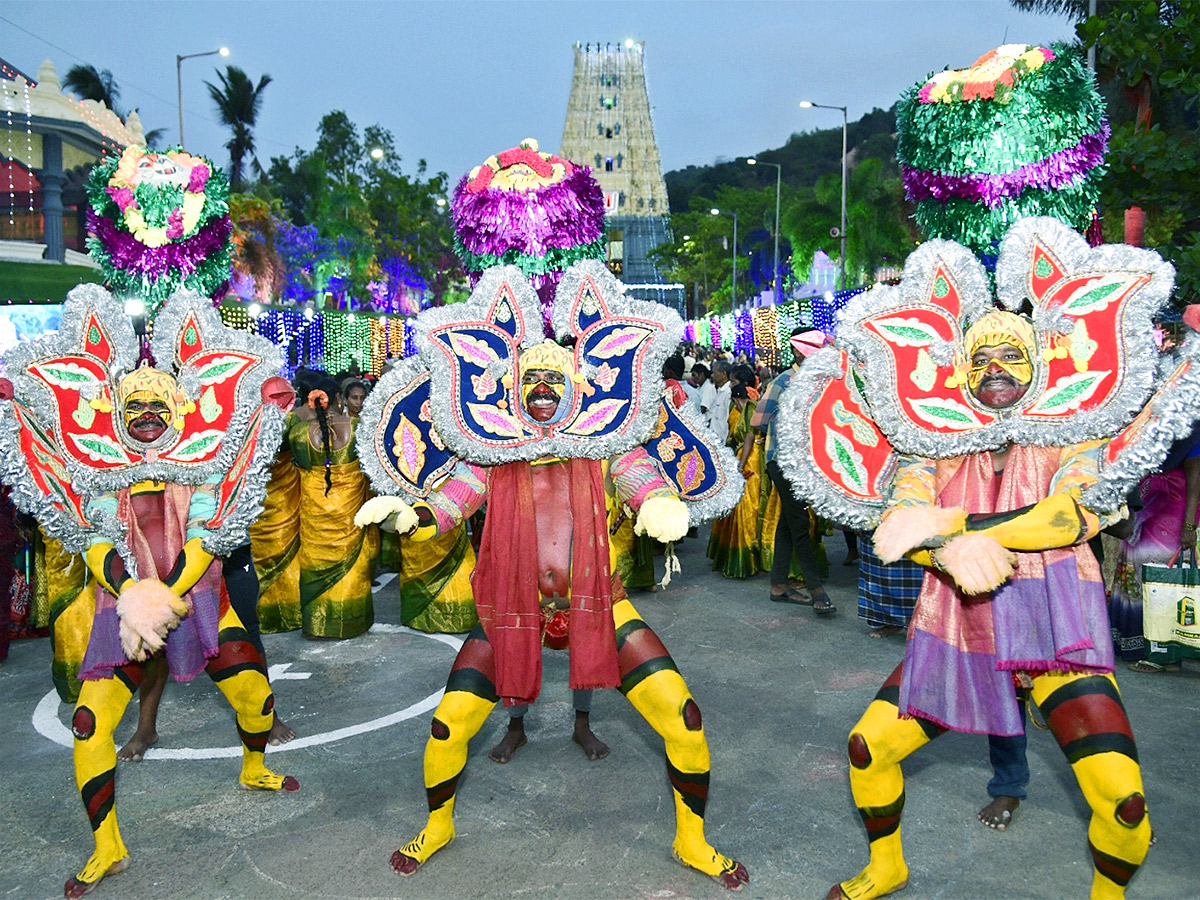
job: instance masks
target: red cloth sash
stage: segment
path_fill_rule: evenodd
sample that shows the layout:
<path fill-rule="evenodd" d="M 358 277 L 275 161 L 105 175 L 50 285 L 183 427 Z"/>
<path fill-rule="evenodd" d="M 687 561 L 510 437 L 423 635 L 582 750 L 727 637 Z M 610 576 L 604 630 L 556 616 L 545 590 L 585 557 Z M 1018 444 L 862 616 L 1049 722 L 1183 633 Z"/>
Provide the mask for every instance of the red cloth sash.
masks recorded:
<path fill-rule="evenodd" d="M 488 470 L 487 515 L 472 583 L 478 616 L 495 654 L 496 693 L 509 705 L 533 703 L 540 691 L 543 617 L 539 603 L 537 538 L 531 464 L 517 461 Z M 609 561 L 606 501 L 600 461 L 571 458 L 569 465 L 569 502 L 573 521 L 570 584 L 570 688 L 577 689 L 616 687 L 619 683 L 615 630 L 612 614 L 613 592 Z"/>

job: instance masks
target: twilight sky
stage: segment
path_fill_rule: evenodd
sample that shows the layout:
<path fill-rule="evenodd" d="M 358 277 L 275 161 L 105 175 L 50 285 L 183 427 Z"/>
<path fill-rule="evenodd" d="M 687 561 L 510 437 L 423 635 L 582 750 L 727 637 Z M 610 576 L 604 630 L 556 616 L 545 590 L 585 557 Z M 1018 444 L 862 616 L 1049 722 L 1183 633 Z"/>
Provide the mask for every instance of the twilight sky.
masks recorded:
<path fill-rule="evenodd" d="M 145 128 L 166 127 L 169 143 L 178 140 L 175 56 L 228 46 L 232 54 L 183 61 L 183 100 L 188 149 L 227 162 L 226 133 L 218 124 L 204 81 L 216 82 L 215 69 L 228 63 L 242 67 L 256 84 L 263 72 L 272 75 L 255 135 L 261 161 L 314 145 L 318 121 L 329 110 L 343 109 L 360 128 L 375 122 L 393 131 L 405 171 L 412 172 L 419 157 L 455 178 L 490 155 L 532 135 L 548 150 L 557 150 L 567 104 L 574 42 L 644 41 L 648 83 L 664 170 L 753 153 L 783 144 L 791 133 L 840 126 L 837 111 L 798 109 L 800 99 L 847 107 L 851 121 L 875 107 L 888 108 L 905 87 L 944 67 L 964 68 L 985 51 L 1006 42 L 1039 43 L 1073 39 L 1073 28 L 1064 18 L 1018 12 L 1004 0 L 817 0 L 762 2 L 569 0 L 466 2 L 239 0 L 157 0 L 153 2 L 9 0 L 0 7 L 0 56 L 34 77 L 43 59 L 51 58 L 62 77 L 77 62 L 113 71 L 121 90 L 120 105 L 138 108 Z"/>

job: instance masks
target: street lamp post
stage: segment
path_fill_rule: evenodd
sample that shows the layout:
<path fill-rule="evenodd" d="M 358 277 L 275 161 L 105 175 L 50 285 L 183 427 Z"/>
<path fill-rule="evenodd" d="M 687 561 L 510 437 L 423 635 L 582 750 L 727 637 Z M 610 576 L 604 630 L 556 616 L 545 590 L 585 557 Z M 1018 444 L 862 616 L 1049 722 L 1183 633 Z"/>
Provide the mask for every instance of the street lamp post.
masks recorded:
<path fill-rule="evenodd" d="M 736 311 L 737 302 L 736 297 L 737 271 L 738 245 L 737 247 L 738 220 L 738 216 L 736 212 L 727 212 L 714 207 L 709 211 L 713 215 L 730 215 L 733 219 L 733 242 L 732 265 L 732 279 L 731 286 L 732 290 L 731 303 L 731 312 Z"/>
<path fill-rule="evenodd" d="M 781 174 L 782 168 L 781 164 L 762 161 L 752 157 L 747 160 L 747 164 L 752 166 L 762 164 L 774 166 L 777 170 L 774 241 L 773 259 L 774 273 L 774 302 L 777 304 L 781 302 L 780 286 L 781 288 L 781 269 L 779 261 L 780 198 L 781 190 Z"/>
<path fill-rule="evenodd" d="M 800 101 L 800 108 L 816 108 L 840 110 L 843 114 L 841 182 L 841 212 L 840 245 L 841 260 L 840 271 L 840 289 L 845 290 L 846 286 L 846 233 L 847 229 L 846 212 L 847 166 L 847 106 L 817 104 L 810 101 Z"/>
<path fill-rule="evenodd" d="M 183 60 L 214 55 L 228 56 L 230 52 L 228 48 L 222 47 L 216 50 L 199 53 L 176 56 L 177 66 L 177 94 L 179 125 L 179 139 L 180 147 L 184 148 L 184 120 L 183 115 L 181 69 Z"/>

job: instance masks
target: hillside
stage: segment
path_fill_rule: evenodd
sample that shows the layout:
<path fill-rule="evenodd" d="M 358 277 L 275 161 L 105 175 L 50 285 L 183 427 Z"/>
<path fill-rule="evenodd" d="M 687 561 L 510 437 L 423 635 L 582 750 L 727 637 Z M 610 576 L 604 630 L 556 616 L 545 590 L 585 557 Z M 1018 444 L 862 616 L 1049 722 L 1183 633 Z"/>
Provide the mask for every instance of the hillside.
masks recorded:
<path fill-rule="evenodd" d="M 827 174 L 840 175 L 841 155 L 841 127 L 794 134 L 782 148 L 761 151 L 756 157 L 765 161 L 781 164 L 783 183 L 791 189 L 812 188 L 820 176 Z M 718 187 L 726 185 L 743 188 L 760 188 L 765 184 L 763 171 L 746 165 L 744 156 L 732 161 L 721 161 L 705 166 L 692 165 L 665 174 L 672 214 L 688 211 L 692 197 L 713 198 Z M 888 169 L 895 169 L 895 105 L 887 110 L 875 109 L 847 126 L 847 146 L 853 164 L 872 157 L 884 161 Z"/>

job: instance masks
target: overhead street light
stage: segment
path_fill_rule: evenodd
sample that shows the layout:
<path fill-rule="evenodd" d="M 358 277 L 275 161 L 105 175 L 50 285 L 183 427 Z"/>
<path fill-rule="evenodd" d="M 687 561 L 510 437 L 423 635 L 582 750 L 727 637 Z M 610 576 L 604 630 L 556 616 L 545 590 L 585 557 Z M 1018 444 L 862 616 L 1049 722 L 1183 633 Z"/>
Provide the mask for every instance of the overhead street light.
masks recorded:
<path fill-rule="evenodd" d="M 738 250 L 737 243 L 738 221 L 738 216 L 736 212 L 723 211 L 715 207 L 710 210 L 711 215 L 728 215 L 733 217 L 733 242 L 732 265 L 732 279 L 731 312 L 736 311 L 737 303 L 736 289 L 737 281 L 737 266 Z"/>
<path fill-rule="evenodd" d="M 760 164 L 774 166 L 777 170 L 774 240 L 773 260 L 774 274 L 774 303 L 781 303 L 780 289 L 781 285 L 781 268 L 779 258 L 780 199 L 781 193 L 781 174 L 782 168 L 781 164 L 758 160 L 753 157 L 747 159 L 747 164 L 753 166 Z"/>
<path fill-rule="evenodd" d="M 803 109 L 814 108 L 840 110 L 843 114 L 842 155 L 841 178 L 841 212 L 840 245 L 841 260 L 840 269 L 840 289 L 844 290 L 846 286 L 846 233 L 847 229 L 846 212 L 847 166 L 847 106 L 825 105 L 805 100 L 799 103 L 799 107 Z"/>
<path fill-rule="evenodd" d="M 217 55 L 228 57 L 231 51 L 226 47 L 222 47 L 216 50 L 199 53 L 182 55 L 176 55 L 177 67 L 177 96 L 179 123 L 179 139 L 180 147 L 184 148 L 184 123 L 182 99 L 181 74 L 182 60 Z"/>

